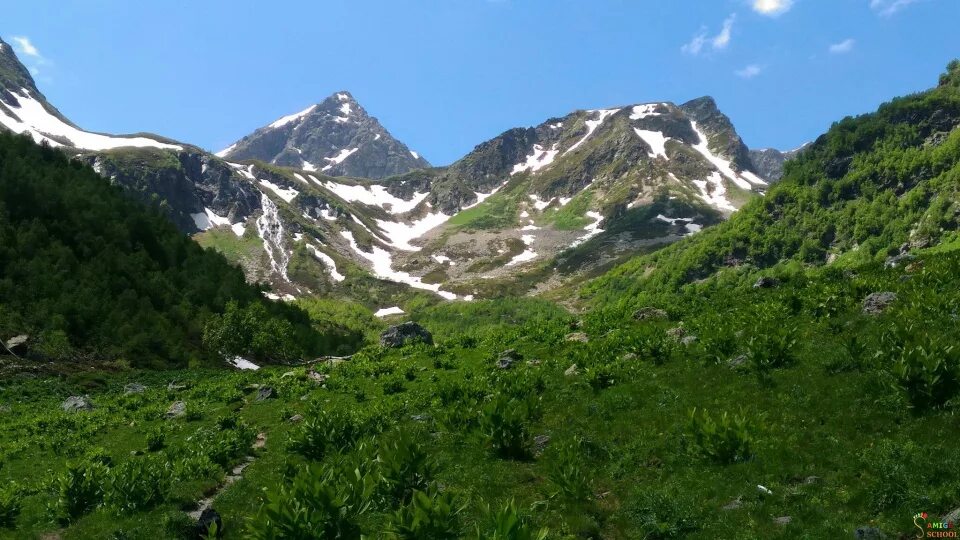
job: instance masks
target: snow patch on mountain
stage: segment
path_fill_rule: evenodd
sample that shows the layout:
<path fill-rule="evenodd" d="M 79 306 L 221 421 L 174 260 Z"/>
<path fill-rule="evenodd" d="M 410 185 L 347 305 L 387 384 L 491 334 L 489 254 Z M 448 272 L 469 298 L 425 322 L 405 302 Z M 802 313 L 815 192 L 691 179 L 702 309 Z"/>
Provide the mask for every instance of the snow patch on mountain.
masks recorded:
<path fill-rule="evenodd" d="M 380 207 L 386 209 L 393 214 L 402 214 L 412 210 L 429 195 L 429 192 L 415 193 L 412 199 L 406 200 L 396 197 L 388 192 L 386 187 L 382 185 L 352 185 L 339 183 L 332 181 L 326 181 L 322 186 L 344 200 L 351 202 L 358 202 L 370 206 Z"/>
<path fill-rule="evenodd" d="M 413 276 L 406 272 L 396 271 L 392 269 L 392 257 L 389 252 L 373 244 L 370 253 L 361 250 L 351 231 L 341 231 L 341 235 L 348 241 L 352 250 L 360 256 L 371 263 L 374 274 L 379 278 L 406 284 L 412 287 L 433 292 L 446 299 L 453 300 L 457 298 L 456 294 L 441 290 L 439 284 L 426 284 L 419 277 Z"/>
<path fill-rule="evenodd" d="M 117 137 L 84 131 L 68 124 L 48 111 L 41 102 L 30 95 L 30 91 L 25 88 L 14 94 L 20 106 L 6 105 L 16 117 L 8 116 L 4 110 L 0 108 L 0 124 L 18 134 L 26 132 L 38 143 L 45 142 L 53 147 L 66 146 L 57 139 L 69 141 L 68 146 L 82 149 L 99 151 L 125 147 L 149 147 L 174 150 L 183 150 L 179 145 L 167 144 L 145 137 Z"/>
<path fill-rule="evenodd" d="M 696 121 L 691 121 L 691 126 L 700 139 L 698 144 L 692 146 L 696 151 L 702 155 L 719 170 L 722 175 L 729 179 L 742 189 L 748 190 L 752 189 L 752 184 L 751 180 L 745 179 L 745 174 L 739 174 L 733 170 L 731 162 L 723 158 L 712 153 L 709 147 L 709 142 L 707 136 L 698 127 Z M 766 185 L 768 184 L 751 173 L 749 176 L 756 185 Z"/>
<path fill-rule="evenodd" d="M 338 272 L 335 262 L 331 257 L 314 246 L 308 243 L 306 247 L 313 255 L 316 258 L 326 267 L 332 279 L 336 282 L 341 282 L 345 280 L 345 276 Z"/>
<path fill-rule="evenodd" d="M 620 111 L 620 109 L 605 109 L 601 110 L 591 110 L 586 112 L 590 115 L 597 114 L 598 118 L 594 120 L 586 120 L 585 124 L 587 128 L 587 132 L 584 137 L 565 151 L 564 154 L 570 153 L 586 142 L 599 126 L 610 116 Z"/>
<path fill-rule="evenodd" d="M 350 149 L 341 149 L 337 155 L 333 157 L 325 157 L 324 159 L 330 162 L 330 163 L 322 168 L 323 171 L 326 171 L 341 163 L 348 158 L 353 154 L 359 150 L 359 148 L 354 148 Z"/>
<path fill-rule="evenodd" d="M 299 191 L 293 188 L 284 188 L 268 180 L 261 179 L 259 182 L 263 186 L 268 188 L 275 193 L 286 202 L 289 203 L 299 195 Z"/>
<path fill-rule="evenodd" d="M 218 157 L 223 158 L 235 149 L 237 145 L 236 142 L 228 147 L 220 151 L 215 153 L 214 155 Z"/>
<path fill-rule="evenodd" d="M 375 312 L 375 317 L 382 318 L 387 316 L 394 315 L 405 314 L 404 310 L 399 307 L 395 306 L 394 307 L 382 308 Z"/>
<path fill-rule="evenodd" d="M 570 247 L 575 247 L 585 242 L 591 238 L 604 232 L 604 230 L 599 227 L 604 218 L 599 212 L 593 211 L 586 212 L 586 217 L 591 217 L 594 221 L 583 228 L 586 232 L 586 234 L 576 239 Z"/>
<path fill-rule="evenodd" d="M 389 239 L 389 243 L 392 247 L 405 251 L 419 251 L 421 248 L 410 243 L 411 241 L 421 237 L 431 230 L 443 224 L 452 217 L 440 212 L 428 214 L 419 220 L 407 223 L 381 220 L 376 221 L 377 225 Z"/>
<path fill-rule="evenodd" d="M 638 120 L 653 116 L 658 116 L 661 114 L 655 111 L 660 104 L 656 103 L 645 104 L 634 106 L 629 117 L 630 120 Z"/>
<path fill-rule="evenodd" d="M 318 105 L 315 104 L 297 113 L 282 117 L 269 125 L 270 128 L 279 128 L 301 119 L 315 110 Z"/>
<path fill-rule="evenodd" d="M 701 198 L 709 204 L 721 210 L 735 211 L 738 209 L 726 197 L 726 187 L 723 182 L 723 177 L 716 171 L 711 173 L 707 180 L 693 180 L 694 185 L 699 189 Z"/>
<path fill-rule="evenodd" d="M 513 266 L 536 259 L 538 255 L 531 247 L 535 240 L 535 235 L 522 235 L 521 238 L 527 248 L 523 252 L 513 257 L 505 266 Z"/>
<path fill-rule="evenodd" d="M 649 155 L 652 159 L 661 156 L 666 159 L 669 159 L 666 153 L 666 141 L 670 140 L 670 137 L 665 137 L 662 132 L 656 131 L 650 131 L 634 128 L 634 132 L 652 149 Z"/>
<path fill-rule="evenodd" d="M 559 153 L 557 149 L 557 144 L 553 145 L 550 150 L 545 150 L 540 144 L 535 144 L 531 155 L 527 156 L 525 162 L 516 164 L 512 169 L 511 176 L 525 171 L 535 172 L 548 166 L 552 163 Z"/>

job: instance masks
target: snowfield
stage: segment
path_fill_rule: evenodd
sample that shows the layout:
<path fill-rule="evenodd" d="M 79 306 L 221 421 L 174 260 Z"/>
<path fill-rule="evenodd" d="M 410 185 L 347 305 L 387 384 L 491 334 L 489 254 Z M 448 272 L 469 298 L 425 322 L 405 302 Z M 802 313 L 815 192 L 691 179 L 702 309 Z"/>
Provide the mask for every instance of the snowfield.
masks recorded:
<path fill-rule="evenodd" d="M 409 201 L 394 196 L 388 192 L 386 187 L 382 185 L 355 185 L 343 184 L 327 180 L 322 186 L 344 200 L 351 202 L 358 202 L 366 205 L 384 208 L 392 214 L 402 214 L 412 210 L 429 195 L 429 192 L 417 193 Z"/>
<path fill-rule="evenodd" d="M 392 270 L 392 257 L 389 252 L 373 244 L 370 253 L 361 250 L 351 231 L 341 231 L 341 235 L 349 242 L 351 249 L 361 257 L 369 261 L 372 265 L 374 274 L 379 278 L 406 284 L 419 289 L 431 291 L 446 299 L 452 300 L 458 299 L 456 294 L 440 290 L 440 284 L 429 284 L 422 282 L 421 278 L 413 276 L 408 273 Z"/>
<path fill-rule="evenodd" d="M 669 159 L 666 153 L 666 141 L 670 140 L 670 138 L 664 136 L 662 132 L 656 131 L 650 131 L 634 128 L 634 131 L 651 149 L 649 156 L 654 159 L 659 156 L 661 156 L 666 159 Z"/>
<path fill-rule="evenodd" d="M 21 106 L 8 106 L 16 118 L 9 116 L 0 108 L 0 124 L 18 134 L 26 132 L 32 136 L 35 142 L 40 143 L 45 142 L 54 147 L 68 146 L 82 149 L 98 151 L 126 147 L 148 147 L 172 150 L 182 150 L 182 146 L 162 143 L 156 140 L 144 137 L 117 137 L 83 131 L 69 124 L 47 111 L 41 102 L 30 95 L 30 91 L 25 88 L 15 95 Z"/>
<path fill-rule="evenodd" d="M 275 193 L 286 202 L 289 203 L 300 194 L 295 188 L 283 188 L 278 185 L 273 183 L 268 180 L 261 180 L 258 181 L 263 186 L 268 188 Z"/>
<path fill-rule="evenodd" d="M 383 308 L 378 310 L 374 315 L 379 318 L 388 317 L 386 316 L 404 314 L 404 310 L 399 307 L 395 306 L 393 307 Z"/>
<path fill-rule="evenodd" d="M 660 113 L 656 112 L 657 107 L 661 104 L 657 103 L 652 103 L 650 104 L 645 104 L 634 106 L 629 117 L 630 120 L 638 120 L 653 116 L 660 116 Z"/>

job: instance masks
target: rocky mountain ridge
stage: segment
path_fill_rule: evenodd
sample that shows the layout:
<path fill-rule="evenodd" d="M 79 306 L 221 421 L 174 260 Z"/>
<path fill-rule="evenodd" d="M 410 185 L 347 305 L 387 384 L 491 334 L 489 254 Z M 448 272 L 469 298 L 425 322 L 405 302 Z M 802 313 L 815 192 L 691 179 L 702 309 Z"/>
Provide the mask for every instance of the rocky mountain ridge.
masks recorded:
<path fill-rule="evenodd" d="M 191 145 L 152 136 L 116 137 L 85 132 L 70 123 L 44 100 L 8 45 L 4 47 L 4 93 L 9 103 L 0 107 L 0 125 L 61 148 L 143 200 L 161 206 L 181 229 L 245 267 L 249 279 L 270 282 L 276 296 L 287 298 L 317 293 L 359 296 L 371 303 L 383 303 L 412 287 L 453 299 L 537 291 L 603 269 L 635 253 L 654 250 L 723 220 L 750 199 L 763 194 L 768 184 L 729 120 L 709 96 L 679 105 L 665 102 L 576 111 L 532 127 L 511 129 L 484 143 L 448 167 L 433 168 L 392 137 L 344 91 L 303 112 L 278 120 L 216 156 Z M 374 178 L 335 177 L 352 170 Z M 407 172 L 383 178 L 376 177 L 398 168 Z M 371 166 L 370 155 L 388 157 Z"/>
<path fill-rule="evenodd" d="M 232 161 L 252 160 L 336 176 L 350 176 L 368 178 L 383 178 L 431 166 L 424 158 L 396 139 L 346 91 L 340 91 L 298 113 L 283 117 L 245 137 L 216 155 Z"/>

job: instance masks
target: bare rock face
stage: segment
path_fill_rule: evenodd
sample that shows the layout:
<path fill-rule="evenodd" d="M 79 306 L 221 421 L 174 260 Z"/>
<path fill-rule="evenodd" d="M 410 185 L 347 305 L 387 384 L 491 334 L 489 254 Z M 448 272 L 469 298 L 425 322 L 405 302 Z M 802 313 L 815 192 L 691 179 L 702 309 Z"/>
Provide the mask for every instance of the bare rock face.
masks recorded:
<path fill-rule="evenodd" d="M 399 325 L 391 326 L 381 334 L 380 339 L 381 346 L 392 348 L 398 348 L 414 342 L 422 342 L 433 346 L 433 341 L 432 334 L 420 325 L 414 322 L 406 322 Z"/>

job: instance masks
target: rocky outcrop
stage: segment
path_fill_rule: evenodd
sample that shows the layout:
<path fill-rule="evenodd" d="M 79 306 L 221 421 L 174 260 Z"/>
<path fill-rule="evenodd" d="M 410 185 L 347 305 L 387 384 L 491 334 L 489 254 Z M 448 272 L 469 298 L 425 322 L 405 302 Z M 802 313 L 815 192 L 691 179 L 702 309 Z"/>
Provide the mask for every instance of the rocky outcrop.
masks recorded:
<path fill-rule="evenodd" d="M 85 154 L 80 159 L 95 169 L 100 175 L 121 186 L 143 202 L 159 206 L 183 232 L 192 233 L 200 231 L 208 209 L 218 216 L 227 219 L 232 223 L 242 222 L 260 210 L 261 192 L 235 167 L 220 159 L 195 149 L 176 151 L 148 148 L 125 148 L 120 150 Z M 193 216 L 201 216 L 199 221 Z"/>
<path fill-rule="evenodd" d="M 897 297 L 896 293 L 892 292 L 876 292 L 869 295 L 864 299 L 862 308 L 864 313 L 870 315 L 879 315 L 883 313 L 896 301 Z"/>
<path fill-rule="evenodd" d="M 432 334 L 420 325 L 414 322 L 406 322 L 399 325 L 391 326 L 380 335 L 380 345 L 385 347 L 394 348 L 398 348 L 413 343 L 420 342 L 432 345 L 433 341 Z"/>

